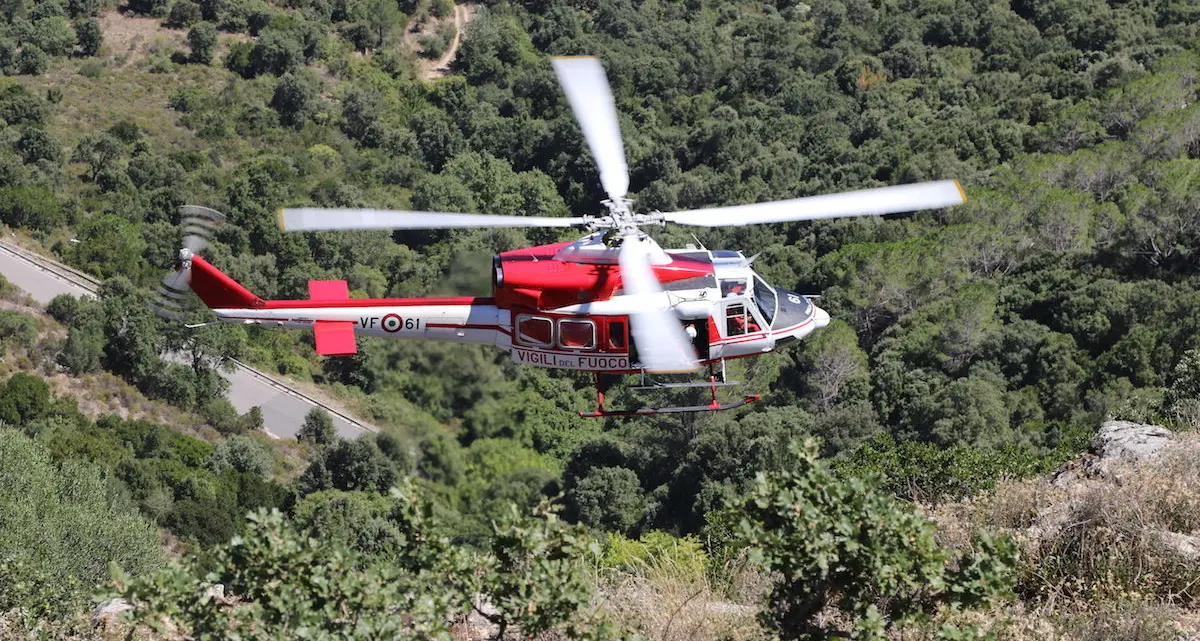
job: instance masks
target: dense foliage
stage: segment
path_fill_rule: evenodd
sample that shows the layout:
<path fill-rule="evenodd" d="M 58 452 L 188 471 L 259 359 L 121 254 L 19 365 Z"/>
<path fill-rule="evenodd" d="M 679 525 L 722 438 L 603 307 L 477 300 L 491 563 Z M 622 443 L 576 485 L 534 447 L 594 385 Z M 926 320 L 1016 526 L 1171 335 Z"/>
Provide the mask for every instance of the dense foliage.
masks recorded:
<path fill-rule="evenodd" d="M 411 474 L 433 499 L 440 534 L 503 559 L 494 525 L 514 503 L 528 510 L 549 497 L 561 501 L 565 517 L 619 541 L 654 540 L 654 530 L 719 536 L 714 513 L 748 495 L 770 505 L 773 491 L 818 504 L 821 521 L 836 531 L 850 507 L 884 515 L 885 531 L 927 538 L 925 524 L 861 485 L 844 486 L 846 503 L 829 506 L 795 489 L 815 468 L 787 472 L 787 441 L 816 436 L 839 478 L 877 474 L 890 494 L 934 503 L 969 496 L 1005 477 L 1041 473 L 1073 455 L 1104 416 L 1200 426 L 1200 49 L 1200 13 L 1189 0 L 1007 2 L 951 0 L 731 3 L 717 0 L 481 2 L 445 78 L 428 83 L 420 56 L 436 57 L 452 29 L 446 1 L 310 0 L 134 1 L 123 21 L 150 16 L 175 30 L 172 43 L 138 46 L 96 20 L 112 2 L 0 0 L 0 73 L 0 139 L 0 219 L 79 268 L 106 280 L 101 302 L 58 299 L 48 310 L 69 332 L 62 344 L 45 343 L 56 364 L 76 376 L 112 371 L 146 394 L 203 415 L 227 439 L 215 447 L 139 421 L 81 419 L 53 406 L 54 398 L 33 380 L 18 379 L 0 400 L 0 418 L 37 436 L 59 464 L 88 458 L 124 484 L 141 513 L 195 545 L 221 543 L 242 530 L 247 509 L 281 507 L 295 523 L 260 518 L 247 541 L 278 537 L 315 569 L 327 562 L 303 537 L 331 537 L 344 563 L 402 545 L 405 525 L 387 507 L 387 489 Z M 547 62 L 547 55 L 599 54 L 615 89 L 638 208 L 667 210 L 749 202 L 925 179 L 959 178 L 972 200 L 966 207 L 894 217 L 703 231 L 705 246 L 745 250 L 769 282 L 821 297 L 836 321 L 801 344 L 730 367 L 763 400 L 735 413 L 598 422 L 573 416 L 590 402 L 589 377 L 517 366 L 498 350 L 365 339 L 354 358 L 320 359 L 308 336 L 224 327 L 185 332 L 145 311 L 145 290 L 168 270 L 179 245 L 178 205 L 194 201 L 229 215 L 205 257 L 262 297 L 305 297 L 308 279 L 346 278 L 355 297 L 487 293 L 488 253 L 565 238 L 553 232 L 512 230 L 284 235 L 272 212 L 281 205 L 374 206 L 523 215 L 593 214 L 601 196 L 594 166 Z M 304 422 L 303 471 L 285 487 L 263 478 L 271 465 L 251 436 L 255 422 L 224 403 L 217 368 L 232 355 L 293 377 L 329 385 L 386 433 L 351 443 L 334 438 L 320 413 Z M 937 575 L 941 554 L 923 543 L 888 591 Z M 39 326 L 18 312 L 2 313 L 0 340 L 11 346 L 40 342 Z M 688 392 L 635 395 L 618 383 L 610 404 L 694 404 Z M 808 590 L 813 559 L 778 558 L 771 565 Z M 183 593 L 201 579 L 198 566 L 172 570 L 177 607 L 191 608 Z M 268 565 L 278 561 L 232 544 L 222 554 Z M 653 230 L 664 247 L 692 242 L 685 230 Z M 505 566 L 512 592 L 524 590 L 515 562 Z M 385 575 L 367 572 L 353 579 L 373 585 Z M 765 523 L 771 513 L 750 513 L 747 523 Z M 786 520 L 761 535 L 784 536 Z"/>

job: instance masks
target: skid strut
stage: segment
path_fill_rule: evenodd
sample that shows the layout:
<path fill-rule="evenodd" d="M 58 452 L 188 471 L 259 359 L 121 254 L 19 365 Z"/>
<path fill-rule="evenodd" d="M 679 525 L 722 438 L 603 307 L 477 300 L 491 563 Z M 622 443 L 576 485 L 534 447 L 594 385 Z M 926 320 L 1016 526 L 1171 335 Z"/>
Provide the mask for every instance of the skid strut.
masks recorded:
<path fill-rule="evenodd" d="M 657 408 L 645 408 L 634 410 L 604 410 L 605 395 L 600 372 L 595 374 L 597 401 L 597 409 L 593 412 L 578 412 L 579 417 L 597 418 L 605 417 L 640 416 L 674 413 L 691 413 L 730 410 L 761 399 L 761 395 L 746 395 L 740 400 L 722 404 L 717 397 L 717 387 L 737 385 L 737 381 L 727 381 L 725 378 L 724 363 L 722 359 L 720 373 L 710 367 L 710 375 L 707 381 L 678 383 L 647 381 L 644 369 L 640 377 L 640 384 L 629 389 L 637 390 L 708 387 L 711 393 L 709 405 Z"/>

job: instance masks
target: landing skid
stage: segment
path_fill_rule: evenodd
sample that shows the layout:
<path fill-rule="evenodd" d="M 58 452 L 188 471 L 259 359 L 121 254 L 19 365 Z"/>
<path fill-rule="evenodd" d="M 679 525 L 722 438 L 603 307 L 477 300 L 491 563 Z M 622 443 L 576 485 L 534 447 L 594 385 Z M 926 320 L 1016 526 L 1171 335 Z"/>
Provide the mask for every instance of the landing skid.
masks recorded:
<path fill-rule="evenodd" d="M 604 391 L 599 372 L 596 375 L 597 399 L 597 409 L 593 412 L 579 412 L 578 416 L 588 418 L 642 416 L 676 413 L 692 413 L 728 410 L 743 406 L 760 399 L 762 395 L 745 395 L 742 400 L 721 404 L 717 398 L 717 388 L 738 385 L 737 381 L 726 381 L 724 363 L 722 359 L 720 372 L 710 367 L 710 375 L 708 381 L 682 382 L 660 382 L 647 379 L 645 371 L 641 374 L 640 385 L 628 388 L 632 390 L 642 390 L 708 387 L 711 391 L 711 402 L 706 405 L 658 408 L 645 408 L 634 410 L 605 410 L 603 406 L 605 398 Z"/>
<path fill-rule="evenodd" d="M 762 395 L 749 395 L 738 401 L 722 404 L 715 402 L 711 404 L 686 407 L 652 408 L 646 408 L 635 410 L 605 411 L 601 408 L 594 412 L 579 412 L 578 416 L 591 418 L 608 417 L 646 416 L 651 415 L 675 413 L 690 413 L 727 410 L 743 406 L 760 399 Z"/>

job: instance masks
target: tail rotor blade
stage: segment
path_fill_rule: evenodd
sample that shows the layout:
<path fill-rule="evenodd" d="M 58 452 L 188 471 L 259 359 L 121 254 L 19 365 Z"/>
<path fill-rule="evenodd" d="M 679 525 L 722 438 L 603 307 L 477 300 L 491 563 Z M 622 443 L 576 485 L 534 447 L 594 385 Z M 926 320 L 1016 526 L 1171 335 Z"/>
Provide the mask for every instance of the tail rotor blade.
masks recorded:
<path fill-rule="evenodd" d="M 185 305 L 188 300 L 189 285 L 191 272 L 190 267 L 184 267 L 168 274 L 155 290 L 153 298 L 148 306 L 154 313 L 168 320 L 183 321 L 185 317 Z"/>
<path fill-rule="evenodd" d="M 602 185 L 609 198 L 615 201 L 625 197 L 628 189 L 629 177 L 614 100 L 603 67 L 596 57 L 560 57 L 553 60 L 555 72 L 578 122 L 584 134 L 599 171 Z"/>
<path fill-rule="evenodd" d="M 216 229 L 224 223 L 225 217 L 217 211 L 204 207 L 187 205 L 180 208 L 182 226 L 184 232 L 183 247 L 194 254 L 206 247 Z"/>
<path fill-rule="evenodd" d="M 652 372 L 680 372 L 696 370 L 699 365 L 695 352 L 678 319 L 668 310 L 655 307 L 657 295 L 663 291 L 650 266 L 651 242 L 630 234 L 623 240 L 619 256 L 622 286 L 626 294 L 644 298 L 649 306 L 644 310 L 630 315 L 630 328 L 637 347 L 639 357 L 646 369 Z"/>

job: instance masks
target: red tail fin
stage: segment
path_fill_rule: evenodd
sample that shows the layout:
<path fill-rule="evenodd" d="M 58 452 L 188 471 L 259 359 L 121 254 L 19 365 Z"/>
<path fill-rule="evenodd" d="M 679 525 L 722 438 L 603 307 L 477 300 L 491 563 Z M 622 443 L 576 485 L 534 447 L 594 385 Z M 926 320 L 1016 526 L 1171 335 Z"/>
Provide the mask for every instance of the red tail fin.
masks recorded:
<path fill-rule="evenodd" d="M 190 287 L 209 308 L 255 308 L 264 306 L 264 301 L 199 256 L 194 256 L 191 260 L 191 272 Z"/>

